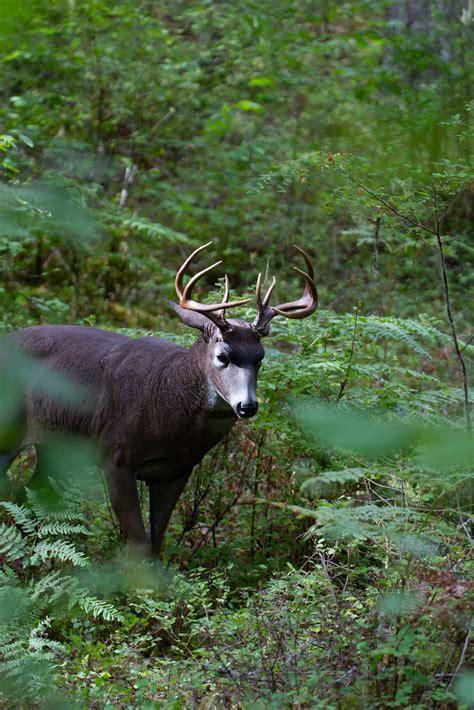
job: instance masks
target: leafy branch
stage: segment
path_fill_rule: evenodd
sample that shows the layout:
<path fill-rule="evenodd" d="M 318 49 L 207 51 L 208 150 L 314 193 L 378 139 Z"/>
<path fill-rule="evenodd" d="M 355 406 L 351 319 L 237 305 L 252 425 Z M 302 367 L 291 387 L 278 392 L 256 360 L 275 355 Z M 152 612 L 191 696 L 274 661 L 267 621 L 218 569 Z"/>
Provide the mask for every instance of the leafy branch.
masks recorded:
<path fill-rule="evenodd" d="M 467 369 L 459 339 L 452 306 L 445 252 L 441 229 L 441 223 L 446 213 L 445 209 L 440 215 L 439 208 L 439 190 L 434 186 L 433 196 L 435 225 L 434 229 L 419 220 L 401 211 L 394 205 L 379 194 L 366 186 L 353 176 L 342 170 L 343 174 L 373 199 L 384 207 L 390 213 L 411 226 L 416 228 L 436 239 L 435 251 L 438 255 L 441 270 L 443 295 L 447 317 L 450 327 L 452 340 L 462 377 L 464 400 L 464 410 L 467 430 L 472 434 L 471 407 L 469 392 L 469 383 Z"/>

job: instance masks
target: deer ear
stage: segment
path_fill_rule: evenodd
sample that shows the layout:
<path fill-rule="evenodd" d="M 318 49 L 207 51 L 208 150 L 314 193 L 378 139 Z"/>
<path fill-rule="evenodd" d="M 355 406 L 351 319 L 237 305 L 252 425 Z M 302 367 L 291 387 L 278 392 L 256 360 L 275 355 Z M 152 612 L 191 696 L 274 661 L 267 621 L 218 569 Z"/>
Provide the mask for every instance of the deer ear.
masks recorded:
<path fill-rule="evenodd" d="M 209 331 L 217 327 L 210 319 L 198 312 L 183 308 L 172 301 L 168 301 L 170 305 L 180 318 L 182 322 L 191 327 L 196 328 L 202 331 L 204 335 L 209 334 Z"/>
<path fill-rule="evenodd" d="M 265 337 L 270 335 L 270 327 L 268 323 L 262 328 L 254 328 L 255 332 L 260 336 L 258 337 Z"/>

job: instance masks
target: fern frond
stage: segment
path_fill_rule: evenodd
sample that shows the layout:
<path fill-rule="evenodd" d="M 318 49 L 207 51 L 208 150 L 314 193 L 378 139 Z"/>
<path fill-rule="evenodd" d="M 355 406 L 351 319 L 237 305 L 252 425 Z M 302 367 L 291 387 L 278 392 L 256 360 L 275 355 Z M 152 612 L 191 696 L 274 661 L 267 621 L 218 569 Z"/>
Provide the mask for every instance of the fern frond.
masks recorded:
<path fill-rule="evenodd" d="M 59 560 L 63 562 L 70 562 L 76 566 L 85 566 L 88 562 L 87 558 L 82 552 L 78 551 L 72 543 L 64 540 L 54 540 L 56 541 L 43 540 L 36 545 L 31 558 L 31 564 L 34 565 L 53 559 Z"/>
<path fill-rule="evenodd" d="M 52 512 L 41 500 L 37 492 L 29 488 L 25 488 L 28 503 L 31 508 L 34 512 L 39 522 L 40 521 L 47 520 Z"/>
<path fill-rule="evenodd" d="M 46 592 L 53 592 L 56 594 L 58 591 L 62 593 L 64 590 L 70 583 L 70 577 L 58 570 L 54 570 L 42 578 L 32 583 L 31 594 L 31 599 L 36 602 L 37 599 L 45 598 Z"/>
<path fill-rule="evenodd" d="M 80 523 L 87 523 L 87 518 L 82 512 L 77 509 L 77 501 L 73 501 L 75 502 L 69 503 L 70 507 L 66 507 L 55 510 L 49 512 L 48 519 L 50 522 L 55 521 L 61 521 L 79 524 Z"/>
<path fill-rule="evenodd" d="M 82 524 L 77 524 L 66 521 L 54 521 L 45 523 L 38 529 L 37 533 L 40 538 L 48 536 L 63 535 L 63 536 L 70 535 L 89 535 L 90 533 L 88 529 Z"/>
<path fill-rule="evenodd" d="M 43 651 L 45 650 L 54 652 L 55 654 L 62 655 L 65 653 L 65 646 L 59 642 L 52 639 L 46 638 L 44 636 L 52 622 L 52 617 L 47 616 L 39 622 L 31 631 L 29 637 L 29 646 L 32 651 Z"/>
<path fill-rule="evenodd" d="M 4 524 L 0 524 L 0 554 L 4 555 L 8 560 L 13 561 L 20 559 L 25 553 L 28 547 L 28 543 L 19 530 L 13 526 Z"/>
<path fill-rule="evenodd" d="M 32 515 L 30 510 L 23 505 L 19 505 L 11 501 L 0 501 L 0 506 L 7 511 L 17 526 L 21 527 L 24 532 L 28 534 L 35 532 L 36 523 Z"/>
<path fill-rule="evenodd" d="M 17 573 L 10 567 L 3 566 L 3 569 L 0 569 L 0 588 L 6 586 L 10 586 L 18 583 L 19 579 Z"/>
<path fill-rule="evenodd" d="M 69 608 L 71 608 L 77 604 L 81 608 L 88 614 L 92 614 L 96 618 L 102 618 L 107 621 L 123 621 L 123 615 L 118 611 L 114 605 L 98 598 L 90 595 L 84 590 L 78 590 L 77 593 L 73 593 L 70 598 L 69 604 Z"/>
<path fill-rule="evenodd" d="M 303 492 L 315 495 L 319 494 L 324 486 L 328 484 L 338 484 L 343 486 L 347 483 L 357 482 L 369 474 L 368 470 L 363 468 L 348 468 L 338 471 L 325 471 L 314 477 L 308 478 L 302 483 L 301 488 Z"/>
<path fill-rule="evenodd" d="M 177 243 L 179 242 L 188 243 L 188 238 L 183 234 L 173 230 L 160 223 L 150 221 L 144 217 L 133 217 L 121 221 L 121 226 L 125 229 L 130 231 L 150 242 L 153 244 L 167 242 L 171 243 Z"/>
<path fill-rule="evenodd" d="M 392 319 L 378 319 L 372 316 L 367 322 L 365 326 L 364 332 L 376 342 L 384 338 L 397 340 L 402 342 L 411 350 L 415 352 L 422 357 L 431 361 L 432 356 L 415 338 L 406 326 L 406 321 L 399 323 Z"/>

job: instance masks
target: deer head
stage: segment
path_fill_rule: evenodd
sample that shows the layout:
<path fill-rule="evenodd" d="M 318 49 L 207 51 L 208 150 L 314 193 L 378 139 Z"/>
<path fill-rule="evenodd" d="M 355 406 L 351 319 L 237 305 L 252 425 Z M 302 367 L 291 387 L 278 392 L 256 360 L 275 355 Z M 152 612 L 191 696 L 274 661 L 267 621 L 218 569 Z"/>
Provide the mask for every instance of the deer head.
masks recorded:
<path fill-rule="evenodd" d="M 251 299 L 229 301 L 229 281 L 226 274 L 223 302 L 215 304 L 202 304 L 192 299 L 192 292 L 197 281 L 223 262 L 218 261 L 192 276 L 185 287 L 182 280 L 189 266 L 198 254 L 213 242 L 209 242 L 195 250 L 185 261 L 177 272 L 175 283 L 179 304 L 169 302 L 185 324 L 201 330 L 207 346 L 203 366 L 213 390 L 230 405 L 239 418 L 249 418 L 257 414 L 258 406 L 256 395 L 257 377 L 264 355 L 264 350 L 260 342 L 261 337 L 269 335 L 269 323 L 274 316 L 280 315 L 290 318 L 306 318 L 317 309 L 317 292 L 314 280 L 314 273 L 309 257 L 301 247 L 295 245 L 296 250 L 302 255 L 307 267 L 307 271 L 294 267 L 306 280 L 303 296 L 298 300 L 271 306 L 269 302 L 276 284 L 275 276 L 262 300 L 261 293 L 262 274 L 258 275 L 256 293 L 257 316 L 253 323 L 237 319 L 226 319 L 226 310 L 248 303 Z"/>

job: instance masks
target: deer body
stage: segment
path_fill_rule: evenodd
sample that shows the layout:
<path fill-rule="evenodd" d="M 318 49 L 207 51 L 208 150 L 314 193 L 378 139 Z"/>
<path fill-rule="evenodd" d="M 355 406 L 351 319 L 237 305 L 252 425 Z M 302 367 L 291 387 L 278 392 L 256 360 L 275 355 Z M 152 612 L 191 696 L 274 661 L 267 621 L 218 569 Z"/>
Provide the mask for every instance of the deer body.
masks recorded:
<path fill-rule="evenodd" d="M 258 371 L 264 352 L 259 339 L 268 333 L 268 321 L 278 313 L 292 317 L 304 317 L 314 311 L 316 304 L 312 270 L 305 254 L 310 274 L 304 274 L 308 285 L 302 300 L 272 308 L 268 304 L 274 282 L 262 302 L 260 295 L 260 277 L 257 286 L 258 318 L 254 324 L 224 317 L 225 309 L 242 302 L 228 302 L 228 287 L 222 304 L 200 305 L 190 299 L 192 286 L 203 272 L 192 278 L 183 291 L 181 282 L 183 271 L 202 247 L 192 254 L 178 273 L 176 287 L 181 304 L 171 304 L 186 325 L 200 329 L 202 334 L 191 348 L 187 349 L 160 339 L 148 337 L 135 339 L 99 329 L 77 326 L 35 326 L 18 331 L 10 336 L 15 346 L 33 356 L 36 362 L 34 376 L 24 399 L 24 422 L 17 445 L 7 451 L 0 451 L 0 475 L 4 473 L 23 445 L 34 444 L 41 464 L 41 447 L 52 432 L 85 436 L 99 443 L 111 503 L 123 533 L 131 547 L 146 551 L 149 541 L 141 515 L 136 480 L 145 480 L 150 489 L 150 529 L 153 554 L 158 554 L 170 516 L 194 466 L 226 435 L 238 418 L 249 418 L 257 413 L 256 387 Z M 65 405 L 34 385 L 51 369 L 61 373 L 83 388 L 83 401 Z"/>
<path fill-rule="evenodd" d="M 40 366 L 35 377 L 41 378 L 41 366 L 64 373 L 76 383 L 87 387 L 86 399 L 94 399 L 94 407 L 59 404 L 52 406 L 47 396 L 31 395 L 25 399 L 28 430 L 24 443 L 34 443 L 39 431 L 60 431 L 90 437 L 99 442 L 106 455 L 121 461 L 135 471 L 145 470 L 152 460 L 161 460 L 173 468 L 194 466 L 211 447 L 225 435 L 237 418 L 232 408 L 219 397 L 202 370 L 202 343 L 200 339 L 190 350 L 157 338 L 133 338 L 99 329 L 76 326 L 34 326 L 14 333 L 14 342 L 36 358 Z"/>

